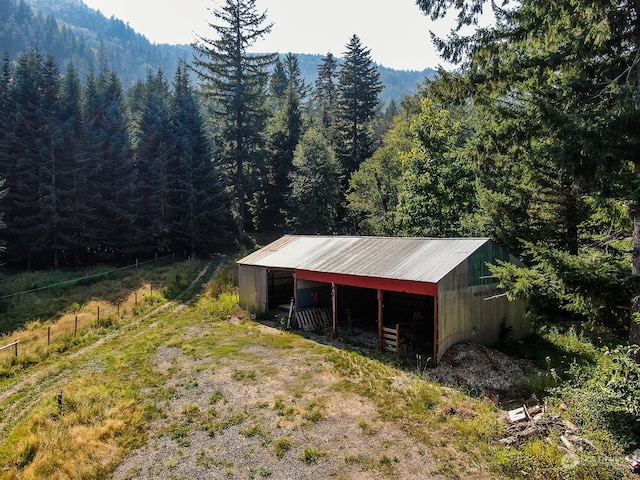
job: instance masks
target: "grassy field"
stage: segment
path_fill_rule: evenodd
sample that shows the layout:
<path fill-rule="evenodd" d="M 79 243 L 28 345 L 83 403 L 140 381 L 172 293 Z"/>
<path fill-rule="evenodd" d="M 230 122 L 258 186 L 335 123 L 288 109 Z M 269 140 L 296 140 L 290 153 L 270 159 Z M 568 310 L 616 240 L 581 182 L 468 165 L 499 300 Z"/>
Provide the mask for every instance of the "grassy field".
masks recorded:
<path fill-rule="evenodd" d="M 321 337 L 323 343 L 250 320 L 250 314 L 237 306 L 237 293 L 231 282 L 231 266 L 194 262 L 154 266 L 63 289 L 43 303 L 57 305 L 57 312 L 38 313 L 37 300 L 21 299 L 23 316 L 15 315 L 10 321 L 20 329 L 3 337 L 3 345 L 20 338 L 19 357 L 3 351 L 0 366 L 0 479 L 275 478 L 401 479 L 406 478 L 624 478 L 622 444 L 606 429 L 596 439 L 598 454 L 579 453 L 577 464 L 566 465 L 566 452 L 557 441 L 535 437 L 508 449 L 498 442 L 506 429 L 502 411 L 490 399 L 433 383 L 397 360 Z M 553 344 L 558 353 L 586 352 L 585 339 L 550 332 L 543 338 Z M 550 396 L 549 409 L 572 414 L 571 407 Z M 86 314 L 77 334 L 68 326 Z M 99 304 L 105 316 L 99 324 L 95 316 Z M 40 283 L 42 279 L 31 277 L 20 285 Z M 57 333 L 47 345 L 49 326 Z M 598 431 L 585 425 L 585 432 Z"/>

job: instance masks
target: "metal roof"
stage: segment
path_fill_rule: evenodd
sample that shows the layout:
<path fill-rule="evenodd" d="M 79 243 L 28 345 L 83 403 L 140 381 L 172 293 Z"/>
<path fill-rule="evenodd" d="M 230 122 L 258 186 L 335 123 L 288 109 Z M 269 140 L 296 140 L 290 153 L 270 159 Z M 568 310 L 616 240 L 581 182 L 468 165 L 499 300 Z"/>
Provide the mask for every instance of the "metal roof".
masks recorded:
<path fill-rule="evenodd" d="M 303 270 L 327 273 L 353 275 L 357 276 L 436 283 L 486 243 L 492 241 L 488 238 L 452 238 L 448 239 L 432 238 L 320 236 L 285 236 L 238 261 L 238 264 L 280 269 Z"/>

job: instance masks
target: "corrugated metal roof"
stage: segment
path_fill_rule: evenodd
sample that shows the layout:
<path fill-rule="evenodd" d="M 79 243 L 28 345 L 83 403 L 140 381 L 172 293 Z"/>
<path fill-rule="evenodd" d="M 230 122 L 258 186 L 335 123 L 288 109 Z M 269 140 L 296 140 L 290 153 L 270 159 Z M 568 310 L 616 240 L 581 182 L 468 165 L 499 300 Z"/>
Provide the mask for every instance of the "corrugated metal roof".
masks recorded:
<path fill-rule="evenodd" d="M 239 264 L 273 268 L 306 270 L 318 272 L 436 283 L 482 246 L 491 240 L 487 238 L 454 238 L 450 239 L 428 238 L 384 237 L 307 236 L 306 236 L 285 236 L 238 261 Z"/>

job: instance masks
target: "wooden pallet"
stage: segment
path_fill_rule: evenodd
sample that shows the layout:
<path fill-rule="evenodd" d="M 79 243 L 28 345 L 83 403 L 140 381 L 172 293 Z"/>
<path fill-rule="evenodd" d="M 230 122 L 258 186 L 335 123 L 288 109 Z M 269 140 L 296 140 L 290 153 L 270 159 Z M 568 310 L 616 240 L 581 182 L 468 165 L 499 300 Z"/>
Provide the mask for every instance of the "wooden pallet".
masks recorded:
<path fill-rule="evenodd" d="M 323 328 L 331 328 L 332 324 L 331 316 L 331 312 L 329 308 L 311 308 L 309 309 L 302 309 L 296 310 L 296 319 L 299 327 L 306 331 L 311 331 Z"/>
<path fill-rule="evenodd" d="M 383 346 L 384 350 L 392 352 L 397 352 L 399 347 L 400 339 L 400 328 L 397 324 L 395 328 L 383 327 Z"/>

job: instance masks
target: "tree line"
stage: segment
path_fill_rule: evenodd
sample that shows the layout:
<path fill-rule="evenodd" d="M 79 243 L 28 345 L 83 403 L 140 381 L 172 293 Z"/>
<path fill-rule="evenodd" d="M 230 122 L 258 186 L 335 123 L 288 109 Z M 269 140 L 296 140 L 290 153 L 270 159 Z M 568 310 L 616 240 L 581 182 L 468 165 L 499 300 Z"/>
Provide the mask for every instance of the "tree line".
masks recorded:
<path fill-rule="evenodd" d="M 254 54 L 250 49 L 272 26 L 251 0 L 228 0 L 215 10 L 210 35 L 197 37 L 192 62 L 180 66 L 170 86 L 160 70 L 124 93 L 115 75 L 105 67 L 81 87 L 72 67 L 61 77 L 54 62 L 36 51 L 24 55 L 14 64 L 5 60 L 1 88 L 3 108 L 0 148 L 6 218 L 7 260 L 23 265 L 83 262 L 83 258 L 157 251 L 209 251 L 212 240 L 249 244 L 254 233 L 266 240 L 284 233 L 431 236 L 490 236 L 524 260 L 527 268 L 503 265 L 494 269 L 509 295 L 526 295 L 541 318 L 561 315 L 628 333 L 638 286 L 632 264 L 640 250 L 632 241 L 637 199 L 638 90 L 636 9 L 632 5 L 550 4 L 533 2 L 493 7 L 497 22 L 466 37 L 454 32 L 447 40 L 435 39 L 445 59 L 461 64 L 456 72 L 441 70 L 435 79 L 426 81 L 417 93 L 383 111 L 379 102 L 380 80 L 369 51 L 355 34 L 348 42 L 341 64 L 330 52 L 322 60 L 313 86 L 302 80 L 296 55 Z M 445 0 L 418 2 L 425 13 L 437 16 L 456 7 Z M 462 5 L 461 25 L 473 22 L 484 2 L 473 0 Z M 195 87 L 188 82 L 187 69 L 200 79 Z"/>
<path fill-rule="evenodd" d="M 206 120 L 200 109 L 195 92 L 182 66 L 176 71 L 171 91 L 161 71 L 140 82 L 127 95 L 116 75 L 105 67 L 97 75 L 90 75 L 85 86 L 81 82 L 72 63 L 62 76 L 54 58 L 35 49 L 20 55 L 15 63 L 5 57 L 0 75 L 0 97 L 3 115 L 0 120 L 0 174 L 4 180 L 3 204 L 7 262 L 28 268 L 86 265 L 101 261 L 123 261 L 135 254 L 149 255 L 153 252 L 207 252 L 224 229 L 224 208 L 223 189 L 212 153 L 212 145 L 205 130 Z"/>
<path fill-rule="evenodd" d="M 127 90 L 106 61 L 82 83 L 73 62 L 62 75 L 54 57 L 36 48 L 20 54 L 14 62 L 5 55 L 1 73 L 0 176 L 3 180 L 5 260 L 12 265 L 29 268 L 75 266 L 168 252 L 208 253 L 234 242 L 247 243 L 251 232 L 275 237 L 283 232 L 325 233 L 350 231 L 345 194 L 349 176 L 375 150 L 379 137 L 396 108 L 392 102 L 384 116 L 378 96 L 383 88 L 369 52 L 355 35 L 350 39 L 342 66 L 331 53 L 322 59 L 317 82 L 310 86 L 302 79 L 296 55 L 252 54 L 247 47 L 271 27 L 260 28 L 266 17 L 257 13 L 253 2 L 228 2 L 215 13 L 221 24 L 211 26 L 218 39 L 195 42 L 193 62 L 179 65 L 170 83 L 160 68 Z M 197 86 L 189 80 L 194 72 L 201 77 Z"/>

